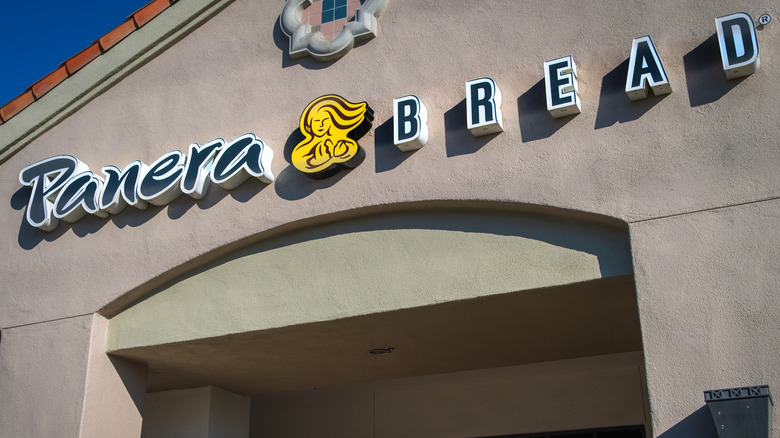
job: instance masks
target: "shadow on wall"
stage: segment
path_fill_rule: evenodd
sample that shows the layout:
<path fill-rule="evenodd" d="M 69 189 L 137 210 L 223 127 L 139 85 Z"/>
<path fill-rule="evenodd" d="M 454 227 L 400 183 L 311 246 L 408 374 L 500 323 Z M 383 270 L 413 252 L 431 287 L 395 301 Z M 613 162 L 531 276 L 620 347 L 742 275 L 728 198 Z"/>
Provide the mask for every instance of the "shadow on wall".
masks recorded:
<path fill-rule="evenodd" d="M 706 40 L 683 57 L 688 92 L 691 108 L 715 102 L 726 95 L 730 91 L 746 78 L 727 80 L 723 70 L 722 61 L 719 55 L 720 51 L 717 34 L 715 33 Z"/>
<path fill-rule="evenodd" d="M 659 435 L 658 438 L 719 438 L 711 415 L 707 406 L 703 406 L 696 411 L 665 432 Z"/>
<path fill-rule="evenodd" d="M 402 164 L 405 160 L 413 155 L 417 150 L 406 152 L 401 151 L 394 143 L 393 120 L 392 116 L 374 130 L 375 150 L 375 169 L 376 173 L 380 173 L 395 169 Z"/>
<path fill-rule="evenodd" d="M 522 140 L 522 143 L 549 138 L 574 118 L 570 116 L 557 119 L 553 118 L 546 107 L 546 101 L 545 80 L 543 79 L 534 85 L 517 99 L 518 110 Z"/>
<path fill-rule="evenodd" d="M 479 137 L 475 137 L 467 127 L 467 116 L 466 101 L 464 98 L 452 108 L 444 113 L 445 137 L 445 142 L 446 154 L 448 158 L 456 156 L 471 154 L 478 152 L 481 148 L 501 133 L 498 133 Z"/>
<path fill-rule="evenodd" d="M 123 383 L 139 415 L 143 415 L 143 405 L 146 392 L 146 384 L 148 369 L 146 365 L 110 355 L 108 355 L 108 359 Z"/>
<path fill-rule="evenodd" d="M 317 70 L 326 68 L 336 62 L 319 62 L 309 57 L 304 57 L 300 59 L 292 59 L 289 55 L 289 40 L 282 30 L 279 19 L 276 19 L 273 31 L 273 38 L 275 45 L 281 50 L 281 64 L 282 68 L 287 68 L 292 66 L 299 65 L 307 69 Z"/>
<path fill-rule="evenodd" d="M 303 243 L 339 236 L 344 236 L 383 230 L 411 230 L 454 231 L 458 233 L 449 236 L 472 233 L 525 238 L 593 256 L 590 267 L 597 268 L 601 278 L 615 277 L 633 273 L 630 241 L 627 228 L 614 221 L 609 225 L 591 221 L 598 216 L 590 215 L 578 218 L 553 214 L 503 210 L 507 205 L 500 203 L 486 203 L 476 202 L 440 203 L 438 207 L 424 202 L 391 205 L 386 209 L 366 208 L 352 212 L 352 218 L 345 218 L 339 213 L 320 218 L 322 222 L 315 226 L 310 225 L 242 247 L 228 254 L 183 273 L 169 284 L 178 283 L 220 266 L 245 257 Z M 126 296 L 104 307 L 104 311 L 112 316 L 133 304 L 144 301 L 167 289 L 167 284 L 143 296 Z M 377 257 L 381 258 L 383 249 L 377 245 Z M 413 256 L 409 263 L 416 263 L 420 261 Z M 398 267 L 389 267 L 395 272 Z"/>
<path fill-rule="evenodd" d="M 273 39 L 275 44 L 281 52 L 282 57 L 281 64 L 282 68 L 287 68 L 293 66 L 299 65 L 304 68 L 311 70 L 319 70 L 324 69 L 336 63 L 340 58 L 327 62 L 317 61 L 308 56 L 303 57 L 299 59 L 292 59 L 289 55 L 289 40 L 282 30 L 279 19 L 276 19 L 273 31 Z M 358 47 L 366 43 L 367 41 L 355 42 L 355 47 Z"/>
<path fill-rule="evenodd" d="M 148 221 L 160 212 L 163 207 L 150 206 L 145 210 L 136 209 L 132 207 L 128 207 L 121 213 L 106 219 L 89 214 L 75 223 L 71 224 L 61 220 L 54 231 L 44 231 L 29 224 L 26 219 L 26 207 L 32 193 L 32 188 L 28 186 L 23 186 L 11 197 L 11 207 L 22 212 L 18 234 L 18 245 L 25 250 L 31 250 L 44 241 L 51 242 L 56 240 L 70 230 L 79 237 L 85 237 L 90 234 L 96 233 L 106 225 L 109 221 L 113 221 L 116 226 L 120 228 L 127 226 L 137 227 Z"/>
<path fill-rule="evenodd" d="M 197 200 L 189 196 L 181 196 L 169 205 L 167 212 L 169 218 L 175 220 L 180 218 L 194 206 L 198 206 L 199 209 L 204 210 L 211 208 L 228 196 L 242 203 L 246 203 L 270 185 L 251 177 L 237 187 L 228 191 L 216 184 L 211 184 L 205 197 L 199 200 Z M 121 221 L 121 214 L 112 219 L 116 225 L 122 228 L 127 225 L 135 227 L 140 225 L 144 222 L 131 221 L 132 217 Z M 155 207 L 158 209 L 165 207 Z"/>
<path fill-rule="evenodd" d="M 18 235 L 18 245 L 25 250 L 31 250 L 44 241 L 51 242 L 56 240 L 70 230 L 79 237 L 84 237 L 98 232 L 110 221 L 118 228 L 142 226 L 167 208 L 168 217 L 175 220 L 180 218 L 195 205 L 204 210 L 212 207 L 228 196 L 242 203 L 246 203 L 269 185 L 254 178 L 250 178 L 235 189 L 228 191 L 213 183 L 204 199 L 197 200 L 189 196 L 182 195 L 166 206 L 158 206 L 150 205 L 144 210 L 128 206 L 120 213 L 106 218 L 102 218 L 89 214 L 72 224 L 61 220 L 55 230 L 48 232 L 32 226 L 26 220 L 26 208 L 32 192 L 32 188 L 24 185 L 11 196 L 11 207 L 15 210 L 21 211 Z"/>
<path fill-rule="evenodd" d="M 622 275 L 633 272 L 630 245 L 627 231 L 618 228 L 571 220 L 543 214 L 528 214 L 467 208 L 468 202 L 461 207 L 421 210 L 413 209 L 414 204 L 407 206 L 408 210 L 401 206 L 395 206 L 393 212 L 376 213 L 330 223 L 311 228 L 307 228 L 257 243 L 237 251 L 215 263 L 208 264 L 188 273 L 182 278 L 186 278 L 214 267 L 245 256 L 301 243 L 340 235 L 381 230 L 406 229 L 425 230 L 444 230 L 521 237 L 590 254 L 597 258 L 601 276 L 606 277 Z"/>
<path fill-rule="evenodd" d="M 625 91 L 630 59 L 626 59 L 603 77 L 595 125 L 595 129 L 607 128 L 618 123 L 624 123 L 637 120 L 669 95 L 655 96 L 651 94 L 648 98 L 637 101 L 631 101 Z"/>
<path fill-rule="evenodd" d="M 310 177 L 299 171 L 292 165 L 292 151 L 305 137 L 299 128 L 292 132 L 286 141 L 283 150 L 283 156 L 285 160 L 289 165 L 276 176 L 276 180 L 273 184 L 277 194 L 280 198 L 290 201 L 299 200 L 309 196 L 318 190 L 325 189 L 333 186 L 351 172 L 351 169 L 342 169 L 333 175 L 321 179 L 317 179 Z M 364 146 L 358 142 L 361 148 Z"/>
<path fill-rule="evenodd" d="M 34 248 L 43 241 L 54 241 L 66 232 L 68 227 L 64 226 L 60 226 L 53 231 L 47 232 L 31 226 L 26 219 L 26 210 L 27 203 L 32 193 L 32 187 L 28 186 L 23 186 L 13 194 L 11 198 L 11 206 L 14 210 L 21 211 L 20 222 L 20 227 L 18 233 L 18 243 L 20 247 L 26 250 L 30 250 Z"/>

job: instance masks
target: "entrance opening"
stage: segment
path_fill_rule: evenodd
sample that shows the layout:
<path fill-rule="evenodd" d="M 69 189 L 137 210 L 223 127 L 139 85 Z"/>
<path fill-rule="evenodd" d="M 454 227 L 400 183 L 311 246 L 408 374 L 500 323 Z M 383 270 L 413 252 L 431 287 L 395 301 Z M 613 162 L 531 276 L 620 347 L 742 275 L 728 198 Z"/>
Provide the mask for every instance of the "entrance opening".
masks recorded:
<path fill-rule="evenodd" d="M 212 387 L 246 398 L 249 408 L 245 421 L 252 437 L 317 437 L 560 436 L 540 433 L 551 430 L 585 430 L 588 438 L 614 438 L 637 429 L 598 429 L 646 424 L 647 413 L 640 331 L 627 228 L 622 224 L 488 209 L 413 209 L 342 218 L 259 241 L 184 276 L 119 312 L 110 320 L 109 353 L 149 365 L 148 400 L 144 415 L 154 416 L 158 429 L 166 417 L 160 413 L 199 388 Z M 161 436 L 145 426 L 144 437 Z M 202 398 L 216 397 L 214 391 L 200 391 Z"/>
<path fill-rule="evenodd" d="M 489 437 L 482 438 L 645 438 L 644 426 L 634 426 L 632 427 L 614 428 L 583 431 L 567 432 L 556 432 L 540 434 L 508 435 Z"/>

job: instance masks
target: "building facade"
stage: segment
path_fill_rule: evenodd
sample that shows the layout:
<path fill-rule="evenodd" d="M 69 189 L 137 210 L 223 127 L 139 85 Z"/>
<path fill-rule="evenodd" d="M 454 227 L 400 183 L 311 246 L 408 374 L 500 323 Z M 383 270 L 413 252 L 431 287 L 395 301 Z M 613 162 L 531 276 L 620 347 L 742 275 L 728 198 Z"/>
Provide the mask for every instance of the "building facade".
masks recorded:
<path fill-rule="evenodd" d="M 11 437 L 478 437 L 521 436 L 711 438 L 718 434 L 703 391 L 780 384 L 780 198 L 780 110 L 773 81 L 780 73 L 778 23 L 752 20 L 779 14 L 774 1 L 644 2 L 367 0 L 360 2 L 253 0 L 181 0 L 149 3 L 121 33 L 112 33 L 67 62 L 59 79 L 41 83 L 0 111 L 0 222 L 3 228 L 0 313 L 0 435 Z M 329 130 L 311 104 L 321 96 L 339 96 L 360 108 L 358 121 L 347 127 L 325 110 Z M 314 166 L 331 158 L 312 178 L 298 163 Z M 748 13 L 751 24 L 715 20 Z M 779 433 L 780 423 L 769 418 L 769 432 Z"/>

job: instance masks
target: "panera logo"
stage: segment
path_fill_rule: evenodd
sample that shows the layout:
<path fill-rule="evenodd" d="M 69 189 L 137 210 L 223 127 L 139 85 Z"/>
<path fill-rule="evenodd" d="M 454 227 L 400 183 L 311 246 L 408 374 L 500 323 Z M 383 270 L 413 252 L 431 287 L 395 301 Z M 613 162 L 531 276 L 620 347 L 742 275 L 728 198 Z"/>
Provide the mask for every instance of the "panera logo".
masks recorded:
<path fill-rule="evenodd" d="M 353 103 L 337 95 L 325 95 L 313 100 L 304 110 L 300 119 L 300 129 L 305 138 L 292 151 L 291 160 L 294 167 L 312 177 L 323 178 L 334 174 L 343 168 L 354 168 L 362 162 L 365 156 L 364 150 L 356 142 L 371 129 L 374 118 L 373 111 L 366 102 Z"/>

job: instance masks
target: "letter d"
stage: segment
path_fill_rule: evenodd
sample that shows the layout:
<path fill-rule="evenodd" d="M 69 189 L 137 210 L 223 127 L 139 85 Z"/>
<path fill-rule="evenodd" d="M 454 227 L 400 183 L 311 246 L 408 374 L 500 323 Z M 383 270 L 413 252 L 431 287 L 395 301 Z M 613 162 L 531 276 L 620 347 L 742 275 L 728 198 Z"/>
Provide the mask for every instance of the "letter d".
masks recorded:
<path fill-rule="evenodd" d="M 755 26 L 752 17 L 746 13 L 737 13 L 715 19 L 723 67 L 728 80 L 751 75 L 758 69 L 760 62 Z"/>

